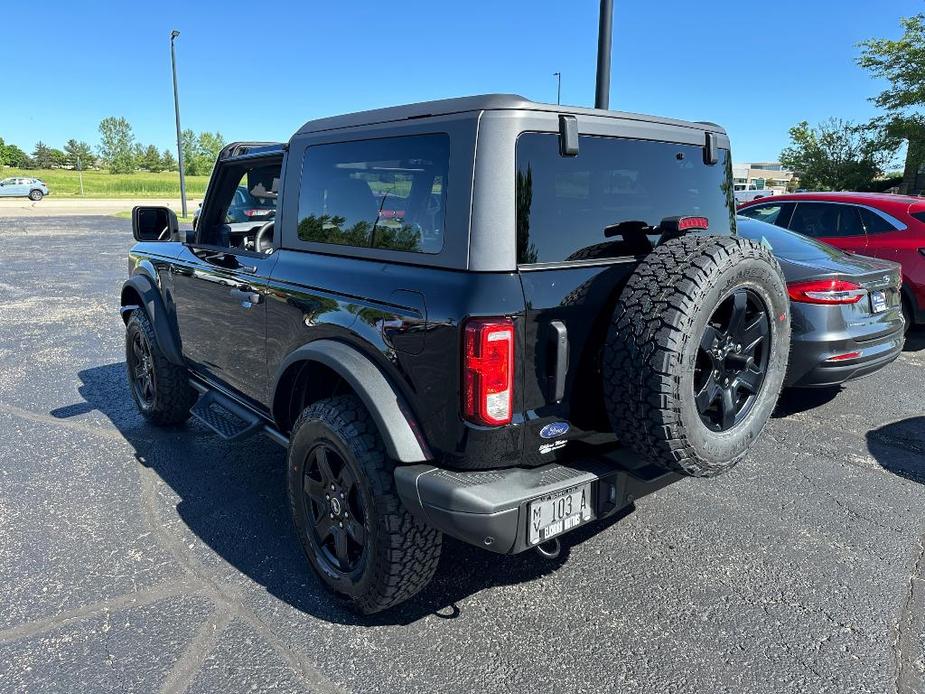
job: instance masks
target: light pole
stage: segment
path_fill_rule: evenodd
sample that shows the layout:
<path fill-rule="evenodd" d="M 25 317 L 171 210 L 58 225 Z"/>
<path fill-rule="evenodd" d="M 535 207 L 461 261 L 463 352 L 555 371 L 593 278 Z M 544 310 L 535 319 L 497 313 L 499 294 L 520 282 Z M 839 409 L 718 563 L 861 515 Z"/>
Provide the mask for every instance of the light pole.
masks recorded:
<path fill-rule="evenodd" d="M 608 110 L 609 104 L 611 65 L 612 31 L 613 0 L 601 0 L 600 5 L 597 65 L 595 108 Z"/>
<path fill-rule="evenodd" d="M 185 170 L 181 130 L 176 70 L 175 49 L 174 44 L 175 40 L 181 33 L 173 29 L 170 35 L 171 55 L 176 122 L 179 174 L 180 178 L 181 204 L 182 215 L 185 219 L 187 215 L 187 205 L 185 185 Z"/>
<path fill-rule="evenodd" d="M 556 72 L 552 74 L 557 78 L 557 105 L 561 103 L 561 72 Z"/>

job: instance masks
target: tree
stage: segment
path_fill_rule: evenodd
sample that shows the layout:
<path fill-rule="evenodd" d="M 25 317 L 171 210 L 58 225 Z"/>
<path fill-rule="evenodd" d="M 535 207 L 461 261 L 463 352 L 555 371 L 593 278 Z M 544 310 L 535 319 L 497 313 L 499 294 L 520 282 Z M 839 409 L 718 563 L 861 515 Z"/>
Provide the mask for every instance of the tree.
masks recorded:
<path fill-rule="evenodd" d="M 203 173 L 210 174 L 221 150 L 225 146 L 225 141 L 222 135 L 216 131 L 215 133 L 205 132 L 200 133 L 198 139 L 198 147 Z"/>
<path fill-rule="evenodd" d="M 67 162 L 67 158 L 65 152 L 60 149 L 54 148 L 50 148 L 49 152 L 52 163 L 52 168 L 63 168 Z"/>
<path fill-rule="evenodd" d="M 112 174 L 125 173 L 130 173 L 135 170 L 134 153 L 134 137 L 131 126 L 125 118 L 107 117 L 100 122 L 99 129 L 101 138 L 99 148 L 100 156 Z"/>
<path fill-rule="evenodd" d="M 901 192 L 910 193 L 921 191 L 924 185 L 917 180 L 919 170 L 925 162 L 925 74 L 925 14 L 900 19 L 904 32 L 900 39 L 870 39 L 859 44 L 863 49 L 857 63 L 875 76 L 889 81 L 891 86 L 871 100 L 886 111 L 885 117 L 872 121 L 872 126 L 880 128 L 886 137 L 907 141 L 907 147 Z"/>
<path fill-rule="evenodd" d="M 169 149 L 165 149 L 161 156 L 161 164 L 162 170 L 170 171 L 174 171 L 178 170 L 178 167 L 176 159 L 173 154 Z"/>
<path fill-rule="evenodd" d="M 184 159 L 185 173 L 189 175 L 206 175 L 210 174 L 219 153 L 225 143 L 224 139 L 220 133 L 201 132 L 198 136 L 192 129 L 186 129 L 181 134 L 181 140 Z"/>
<path fill-rule="evenodd" d="M 196 159 L 197 149 L 197 142 L 195 132 L 190 129 L 184 129 L 181 134 L 181 146 L 183 155 L 185 174 L 190 175 L 197 175 L 197 163 Z"/>
<path fill-rule="evenodd" d="M 35 166 L 41 169 L 51 169 L 54 162 L 51 149 L 39 140 L 36 144 L 32 154 L 32 158 Z"/>
<path fill-rule="evenodd" d="M 21 149 L 17 146 L 12 144 L 4 144 L 2 139 L 0 139 L 0 164 L 10 166 L 16 168 L 33 168 L 33 164 L 31 158 Z"/>
<path fill-rule="evenodd" d="M 801 187 L 829 190 L 853 190 L 870 185 L 871 181 L 881 173 L 892 157 L 891 143 L 878 136 L 879 132 L 841 119 L 831 118 L 812 128 L 804 120 L 789 130 L 791 145 L 781 152 L 780 160 L 783 165 L 799 173 Z"/>
<path fill-rule="evenodd" d="M 76 169 L 78 168 L 78 161 L 80 170 L 85 170 L 91 167 L 95 162 L 95 157 L 91 147 L 88 143 L 81 141 L 72 138 L 68 140 L 64 147 L 64 151 L 66 158 L 66 164 Z"/>
<path fill-rule="evenodd" d="M 142 167 L 151 172 L 158 172 L 162 170 L 163 165 L 159 151 L 155 145 L 149 145 L 145 148 L 141 163 Z"/>

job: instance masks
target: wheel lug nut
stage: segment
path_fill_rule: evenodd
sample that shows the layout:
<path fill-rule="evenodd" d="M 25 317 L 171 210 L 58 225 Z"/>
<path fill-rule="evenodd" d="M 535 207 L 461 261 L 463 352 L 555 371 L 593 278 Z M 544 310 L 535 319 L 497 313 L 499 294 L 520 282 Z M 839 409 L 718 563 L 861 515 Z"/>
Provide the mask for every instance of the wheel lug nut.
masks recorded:
<path fill-rule="evenodd" d="M 344 518 L 349 518 L 349 513 L 345 511 L 343 515 L 344 515 Z"/>
<path fill-rule="evenodd" d="M 334 489 L 335 491 L 335 486 L 332 482 L 331 487 L 332 492 Z"/>
<path fill-rule="evenodd" d="M 343 528 L 343 522 L 340 522 L 339 525 L 340 528 Z"/>
<path fill-rule="evenodd" d="M 334 519 L 334 513 L 331 513 L 330 516 L 331 519 Z"/>

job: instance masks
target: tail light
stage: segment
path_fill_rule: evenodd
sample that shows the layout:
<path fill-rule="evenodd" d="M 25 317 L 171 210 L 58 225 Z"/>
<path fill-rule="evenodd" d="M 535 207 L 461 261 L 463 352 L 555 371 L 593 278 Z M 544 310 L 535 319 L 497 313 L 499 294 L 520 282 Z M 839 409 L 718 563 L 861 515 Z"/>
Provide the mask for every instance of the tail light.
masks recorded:
<path fill-rule="evenodd" d="M 467 420 L 477 423 L 495 426 L 508 424 L 512 421 L 513 393 L 514 329 L 510 318 L 469 319 L 464 328 L 463 365 L 463 411 Z"/>
<path fill-rule="evenodd" d="M 257 216 L 268 214 L 272 210 L 265 209 L 261 209 L 258 208 L 254 209 L 247 209 L 243 210 L 243 214 L 248 217 Z"/>
<path fill-rule="evenodd" d="M 856 303 L 866 294 L 866 290 L 856 283 L 850 281 L 838 279 L 827 279 L 823 280 L 813 280 L 788 283 L 788 292 L 792 301 L 817 304 L 851 304 Z"/>

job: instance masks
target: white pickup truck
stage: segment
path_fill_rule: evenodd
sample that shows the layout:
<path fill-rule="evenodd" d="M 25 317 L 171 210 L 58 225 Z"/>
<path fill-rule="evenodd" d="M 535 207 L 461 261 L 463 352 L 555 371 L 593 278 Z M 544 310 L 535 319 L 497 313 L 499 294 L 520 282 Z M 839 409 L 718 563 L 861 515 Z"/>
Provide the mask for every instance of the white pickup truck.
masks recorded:
<path fill-rule="evenodd" d="M 776 193 L 773 189 L 764 188 L 760 189 L 754 184 L 738 183 L 734 185 L 734 193 L 735 201 L 737 206 L 741 204 L 765 197 L 772 196 Z"/>

